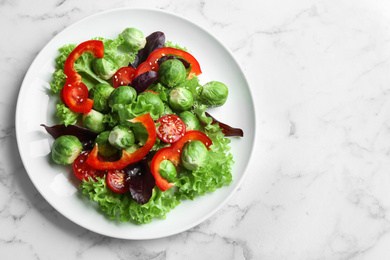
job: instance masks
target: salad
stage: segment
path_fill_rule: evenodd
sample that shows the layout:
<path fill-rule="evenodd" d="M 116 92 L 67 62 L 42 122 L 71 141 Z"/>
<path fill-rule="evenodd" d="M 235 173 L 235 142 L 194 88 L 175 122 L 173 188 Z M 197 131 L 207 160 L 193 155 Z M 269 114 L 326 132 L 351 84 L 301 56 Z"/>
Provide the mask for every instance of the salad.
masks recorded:
<path fill-rule="evenodd" d="M 149 223 L 155 218 L 165 218 L 167 214 L 184 200 L 193 200 L 198 196 L 204 195 L 232 182 L 231 168 L 234 162 L 230 149 L 230 137 L 243 137 L 243 131 L 220 122 L 209 114 L 206 110 L 211 107 L 221 107 L 228 98 L 228 87 L 222 82 L 212 81 L 202 85 L 199 80 L 202 70 L 197 60 L 186 48 L 167 41 L 163 32 L 157 31 L 145 37 L 143 32 L 135 28 L 127 28 L 114 39 L 96 38 L 77 44 L 68 44 L 60 48 L 56 63 L 56 67 L 50 86 L 54 97 L 58 99 L 56 107 L 59 124 L 51 126 L 41 124 L 54 139 L 51 154 L 52 159 L 55 163 L 72 168 L 75 175 L 80 181 L 80 191 L 100 206 L 101 211 L 112 219 L 139 224 Z"/>

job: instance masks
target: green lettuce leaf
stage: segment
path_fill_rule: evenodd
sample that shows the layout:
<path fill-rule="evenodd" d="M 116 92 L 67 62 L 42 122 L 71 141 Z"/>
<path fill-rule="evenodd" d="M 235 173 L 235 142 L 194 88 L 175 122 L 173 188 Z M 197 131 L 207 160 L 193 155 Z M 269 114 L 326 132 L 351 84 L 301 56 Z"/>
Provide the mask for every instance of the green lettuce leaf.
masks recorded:
<path fill-rule="evenodd" d="M 108 127 L 112 128 L 119 124 L 119 118 L 118 114 L 113 112 L 114 113 L 111 113 L 103 114 L 103 123 L 107 125 Z"/>
<path fill-rule="evenodd" d="M 70 53 L 76 48 L 77 44 L 68 44 L 59 48 L 59 54 L 57 58 L 56 59 L 56 68 L 59 69 L 64 69 L 65 62 Z"/>
<path fill-rule="evenodd" d="M 106 56 L 110 56 L 117 64 L 119 68 L 123 67 L 128 66 L 129 63 L 134 61 L 136 54 L 137 53 L 130 53 L 132 54 L 120 52 L 118 48 L 123 44 L 124 40 L 121 38 L 112 39 L 108 39 L 100 37 L 96 38 L 93 39 L 95 40 L 99 40 L 103 42 L 104 48 L 104 55 Z"/>
<path fill-rule="evenodd" d="M 173 191 L 169 191 L 163 192 L 156 187 L 153 191 L 153 195 L 149 202 L 143 205 L 140 205 L 134 202 L 129 193 L 121 194 L 116 193 L 110 190 L 106 183 L 105 178 L 97 178 L 96 183 L 92 180 L 88 181 L 84 181 L 80 184 L 80 188 L 83 194 L 87 195 L 91 200 L 98 203 L 102 211 L 111 219 L 117 219 L 123 222 L 132 222 L 138 224 L 145 224 L 151 222 L 155 218 L 166 219 L 166 214 L 176 207 L 180 202 L 176 196 L 174 196 Z"/>
<path fill-rule="evenodd" d="M 149 113 L 151 117 L 155 120 L 159 119 L 164 112 L 165 111 L 164 104 L 157 95 L 150 93 L 144 92 L 137 96 L 137 101 L 130 104 L 122 105 L 124 104 L 116 104 L 112 106 L 112 111 L 117 113 L 119 116 L 119 122 L 122 124 L 127 124 L 127 121 L 139 116 Z"/>
<path fill-rule="evenodd" d="M 213 126 L 211 125 L 213 121 L 214 120 L 210 117 L 207 117 L 205 113 L 207 108 L 207 106 L 203 104 L 196 103 L 194 106 L 193 112 L 198 118 L 201 124 L 204 125 L 208 126 L 209 128 Z M 214 130 L 217 131 L 217 129 Z M 219 126 L 218 127 L 219 129 Z"/>
<path fill-rule="evenodd" d="M 180 170 L 180 172 L 176 186 L 179 187 L 178 193 L 188 199 L 193 199 L 199 195 L 204 195 L 208 192 L 211 192 L 225 185 L 229 185 L 232 181 L 231 167 L 234 163 L 233 157 L 231 153 L 229 153 L 230 149 L 230 139 L 224 137 L 224 135 L 219 128 L 216 132 L 216 128 L 212 127 L 211 131 L 206 129 L 206 133 L 213 142 L 208 153 L 208 157 L 203 165 L 198 170 L 192 171 L 188 170 L 183 167 Z"/>
<path fill-rule="evenodd" d="M 200 99 L 200 94 L 202 89 L 202 85 L 200 85 L 199 80 L 197 76 L 193 76 L 191 79 L 187 79 L 182 83 L 178 86 L 181 87 L 183 87 L 191 91 L 192 94 L 195 102 L 196 104 Z"/>
<path fill-rule="evenodd" d="M 163 102 L 168 102 L 168 98 L 170 90 L 171 89 L 169 89 L 159 82 L 155 83 L 157 84 L 153 84 L 147 89 L 150 90 L 151 90 L 157 93 L 159 93 L 158 94 L 160 98 Z"/>
<path fill-rule="evenodd" d="M 56 116 L 60 119 L 61 123 L 61 124 L 65 124 L 65 126 L 76 124 L 79 119 L 81 114 L 78 113 L 71 110 L 66 106 L 62 103 L 60 103 L 56 105 L 57 112 Z"/>
<path fill-rule="evenodd" d="M 59 93 L 64 86 L 66 81 L 66 76 L 63 70 L 64 69 L 58 69 L 53 73 L 53 77 L 51 82 L 50 83 L 51 90 L 55 93 Z"/>
<path fill-rule="evenodd" d="M 177 44 L 175 44 L 171 41 L 166 41 L 166 44 L 165 42 L 164 47 L 169 47 L 178 49 L 188 52 L 188 51 L 186 47 L 183 47 Z"/>
<path fill-rule="evenodd" d="M 177 185 L 179 188 L 179 193 L 186 198 L 193 199 L 199 195 L 204 195 L 208 192 L 211 192 L 225 185 L 229 185 L 232 181 L 232 177 L 231 170 L 234 163 L 233 157 L 230 151 L 230 144 L 231 140 L 225 137 L 221 129 L 218 124 L 212 124 L 213 120 L 205 115 L 207 107 L 203 105 L 196 104 L 193 111 L 196 114 L 204 128 L 205 132 L 213 142 L 208 152 L 208 157 L 203 165 L 198 170 L 194 171 L 187 170 L 183 166 L 179 175 Z"/>

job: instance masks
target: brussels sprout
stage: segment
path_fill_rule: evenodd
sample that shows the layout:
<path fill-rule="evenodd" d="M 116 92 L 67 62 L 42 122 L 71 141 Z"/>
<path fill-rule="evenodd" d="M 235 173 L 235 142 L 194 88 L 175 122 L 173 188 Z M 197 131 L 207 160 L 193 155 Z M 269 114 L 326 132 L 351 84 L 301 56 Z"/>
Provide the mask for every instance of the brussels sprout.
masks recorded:
<path fill-rule="evenodd" d="M 88 113 L 83 114 L 82 118 L 82 122 L 83 126 L 95 132 L 96 133 L 100 133 L 104 131 L 106 126 L 104 122 L 103 123 L 104 116 L 103 114 L 93 109 Z"/>
<path fill-rule="evenodd" d="M 162 63 L 159 67 L 158 71 L 158 75 L 161 82 L 167 86 L 170 87 L 176 86 L 181 83 L 186 79 L 186 71 L 185 67 L 181 61 L 176 59 L 170 59 L 172 60 L 167 60 Z"/>
<path fill-rule="evenodd" d="M 100 77 L 105 80 L 107 80 L 113 77 L 116 72 L 119 68 L 117 64 L 113 59 L 108 56 L 107 57 L 101 58 L 97 58 L 93 60 L 92 67 L 95 73 Z"/>
<path fill-rule="evenodd" d="M 115 155 L 118 151 L 118 149 L 111 145 L 108 140 L 110 132 L 111 131 L 105 131 L 101 133 L 100 133 L 95 140 L 95 144 L 96 142 L 98 145 L 98 152 L 101 156 L 105 157 L 109 157 Z"/>
<path fill-rule="evenodd" d="M 146 43 L 146 39 L 141 31 L 135 28 L 127 28 L 118 36 L 121 37 L 124 41 L 123 45 L 126 49 L 131 52 L 136 52 L 144 47 Z"/>
<path fill-rule="evenodd" d="M 172 162 L 168 160 L 165 160 L 160 163 L 160 165 L 159 172 L 163 178 L 169 181 L 169 182 L 173 182 L 175 179 L 177 175 L 177 172 L 175 167 Z"/>
<path fill-rule="evenodd" d="M 112 92 L 109 98 L 109 106 L 112 107 L 117 104 L 122 104 L 124 105 L 132 103 L 136 98 L 137 94 L 136 90 L 132 87 L 128 86 L 121 86 L 112 91 Z"/>
<path fill-rule="evenodd" d="M 110 96 L 110 94 L 116 89 L 111 86 L 107 84 L 101 83 L 94 86 L 94 87 L 89 93 L 90 98 L 94 101 L 93 105 L 93 109 L 94 109 L 100 112 L 107 112 L 109 109 L 108 100 Z"/>
<path fill-rule="evenodd" d="M 182 111 L 190 109 L 193 106 L 194 102 L 192 92 L 187 89 L 182 87 L 179 87 L 172 89 L 169 94 L 169 104 L 171 108 Z"/>
<path fill-rule="evenodd" d="M 110 144 L 118 149 L 125 149 L 133 145 L 135 141 L 135 138 L 133 133 L 129 127 L 123 125 L 119 125 L 114 127 L 111 131 L 109 135 L 108 140 Z"/>
<path fill-rule="evenodd" d="M 196 130 L 200 131 L 201 129 L 200 121 L 199 120 L 196 115 L 195 115 L 189 111 L 184 111 L 180 113 L 179 116 L 185 124 L 186 125 L 186 129 L 187 131 L 192 130 Z"/>
<path fill-rule="evenodd" d="M 187 142 L 183 148 L 183 150 L 181 156 L 181 161 L 184 167 L 189 170 L 197 170 L 203 163 L 206 159 L 208 152 L 207 148 L 206 147 L 203 143 L 203 142 L 197 140 L 193 140 L 195 141 Z"/>
<path fill-rule="evenodd" d="M 201 96 L 201 102 L 210 107 L 217 107 L 222 105 L 226 102 L 228 95 L 228 89 L 226 85 L 220 82 L 216 81 L 212 81 L 205 84 L 202 89 Z"/>
<path fill-rule="evenodd" d="M 81 143 L 77 137 L 70 135 L 62 135 L 55 140 L 52 146 L 52 157 L 53 161 L 57 163 L 57 164 L 66 165 L 73 163 L 76 158 L 80 155 L 83 149 L 83 147 Z"/>

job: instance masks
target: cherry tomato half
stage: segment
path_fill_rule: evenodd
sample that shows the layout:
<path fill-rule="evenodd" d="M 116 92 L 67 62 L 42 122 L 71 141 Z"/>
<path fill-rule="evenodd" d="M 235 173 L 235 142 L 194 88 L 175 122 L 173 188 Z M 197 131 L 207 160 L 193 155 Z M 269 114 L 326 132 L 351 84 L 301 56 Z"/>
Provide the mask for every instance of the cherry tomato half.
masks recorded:
<path fill-rule="evenodd" d="M 105 172 L 106 171 L 100 170 L 98 170 L 89 165 L 86 161 L 90 153 L 90 151 L 83 151 L 76 159 L 73 163 L 73 170 L 78 179 L 83 180 L 89 180 L 90 176 L 95 182 L 97 177 L 103 177 Z"/>
<path fill-rule="evenodd" d="M 71 83 L 66 82 L 65 85 L 61 91 L 61 99 L 64 104 L 68 105 L 69 108 L 74 111 L 80 113 L 89 113 L 92 108 L 93 104 L 93 100 L 88 98 L 88 89 L 85 84 L 81 82 L 77 82 Z"/>
<path fill-rule="evenodd" d="M 116 88 L 120 87 L 121 86 L 129 85 L 134 78 L 136 69 L 131 67 L 122 67 L 114 74 L 113 79 L 113 87 Z"/>
<path fill-rule="evenodd" d="M 126 172 L 125 174 L 124 170 L 108 170 L 107 175 L 107 183 L 108 185 L 111 190 L 117 193 L 125 193 L 130 191 L 130 189 L 128 184 L 126 181 Z"/>
<path fill-rule="evenodd" d="M 158 120 L 155 122 L 160 124 L 157 129 L 157 135 L 159 139 L 167 143 L 173 143 L 177 141 L 184 135 L 186 131 L 186 127 L 184 122 L 178 116 L 174 115 L 167 115 L 158 119 Z"/>

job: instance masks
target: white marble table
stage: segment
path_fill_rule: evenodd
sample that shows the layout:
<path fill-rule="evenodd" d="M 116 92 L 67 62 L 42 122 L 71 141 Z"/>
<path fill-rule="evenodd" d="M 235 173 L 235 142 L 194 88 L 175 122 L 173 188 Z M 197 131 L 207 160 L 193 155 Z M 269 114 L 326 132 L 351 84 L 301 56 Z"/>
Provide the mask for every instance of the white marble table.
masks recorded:
<path fill-rule="evenodd" d="M 0 259 L 239 259 L 390 259 L 390 5 L 389 1 L 284 0 L 276 1 L 254 0 L 232 1 L 174 1 L 170 0 L 132 1 L 21 0 L 17 1 L 6 0 L 0 2 L 0 85 L 2 90 L 0 104 Z M 248 167 L 247 177 L 231 200 L 219 211 L 203 223 L 185 232 L 161 239 L 141 241 L 120 240 L 103 236 L 81 228 L 61 215 L 46 202 L 29 179 L 21 161 L 16 143 L 14 118 L 17 97 L 24 75 L 37 54 L 52 37 L 71 24 L 89 15 L 105 10 L 120 7 L 142 7 L 162 9 L 178 14 L 194 21 L 211 32 L 232 51 L 246 73 L 256 102 L 257 134 L 253 159 Z"/>

